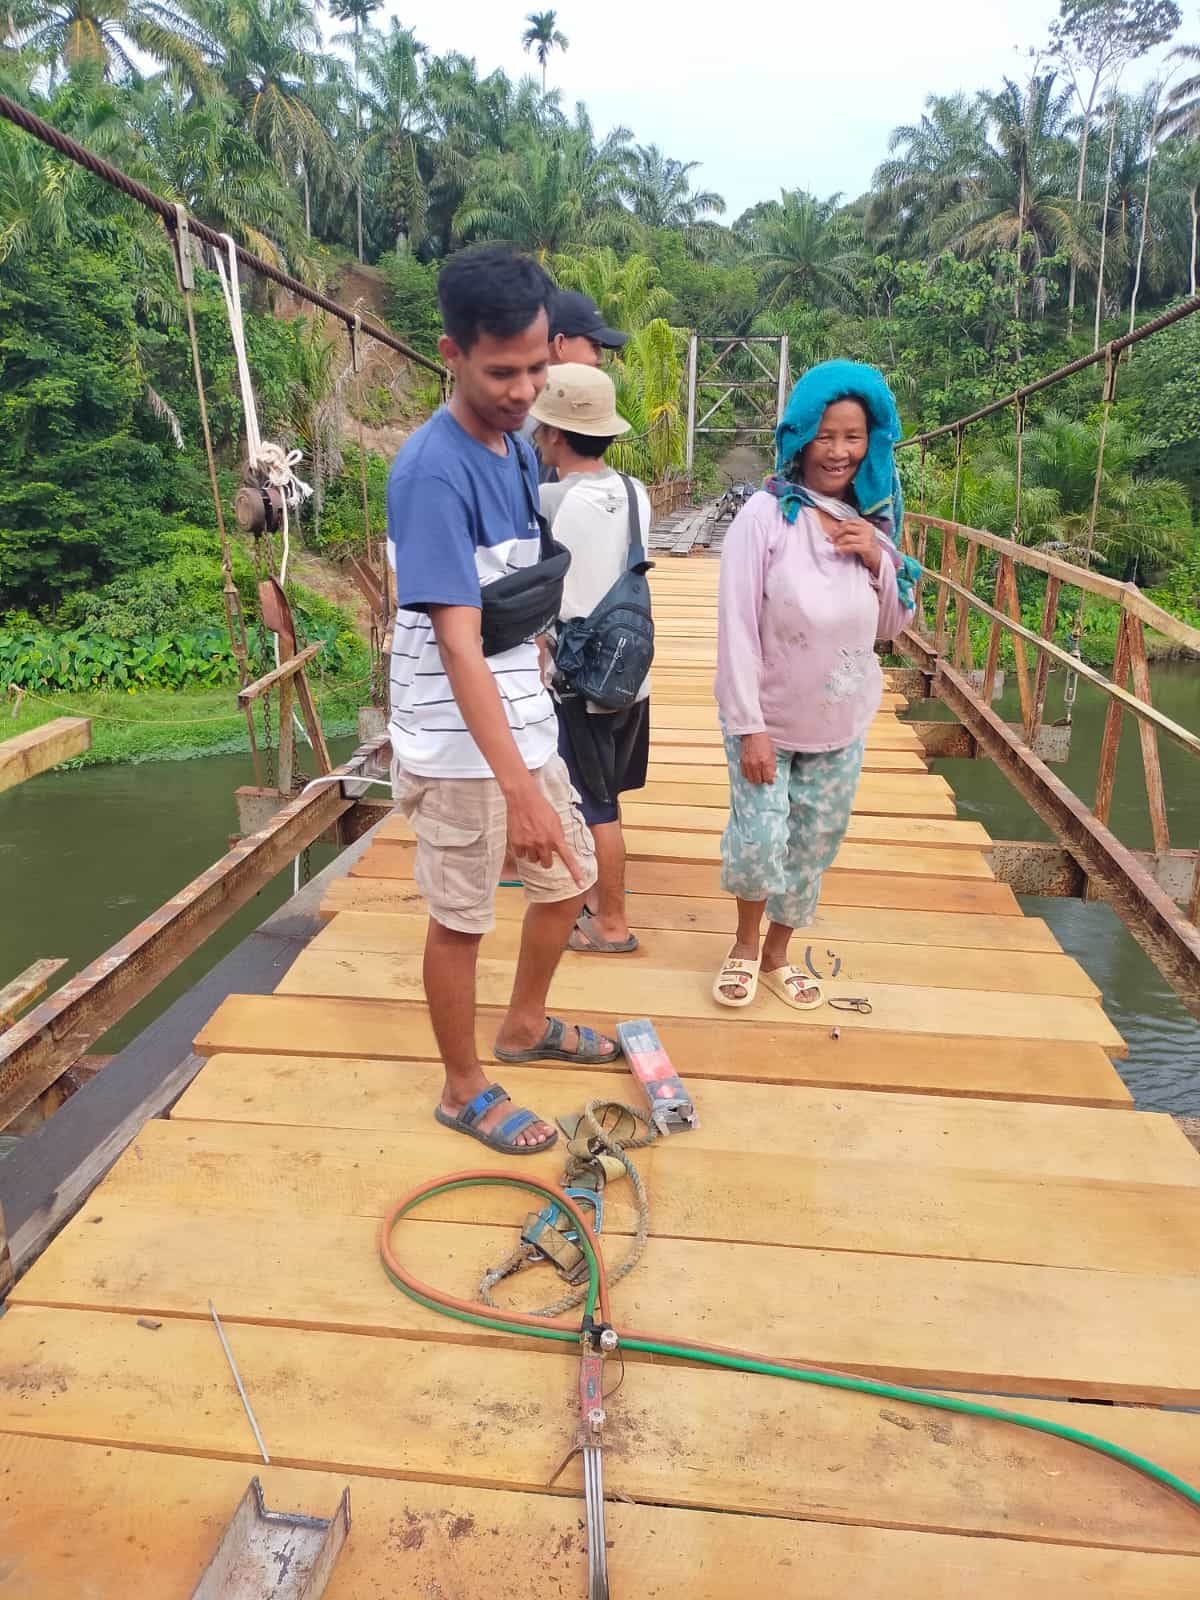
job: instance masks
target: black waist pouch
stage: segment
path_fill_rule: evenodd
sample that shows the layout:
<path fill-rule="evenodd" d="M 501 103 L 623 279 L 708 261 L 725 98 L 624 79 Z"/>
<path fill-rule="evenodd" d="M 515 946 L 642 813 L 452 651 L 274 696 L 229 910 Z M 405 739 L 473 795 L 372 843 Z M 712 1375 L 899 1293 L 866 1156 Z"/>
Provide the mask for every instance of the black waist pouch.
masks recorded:
<path fill-rule="evenodd" d="M 518 465 L 530 512 L 539 527 L 540 557 L 537 562 L 486 585 L 481 590 L 481 635 L 484 656 L 491 656 L 513 648 L 547 631 L 557 619 L 561 608 L 563 584 L 571 559 L 570 552 L 552 537 L 548 523 L 537 507 L 521 455 L 514 441 L 512 447 L 517 453 Z"/>

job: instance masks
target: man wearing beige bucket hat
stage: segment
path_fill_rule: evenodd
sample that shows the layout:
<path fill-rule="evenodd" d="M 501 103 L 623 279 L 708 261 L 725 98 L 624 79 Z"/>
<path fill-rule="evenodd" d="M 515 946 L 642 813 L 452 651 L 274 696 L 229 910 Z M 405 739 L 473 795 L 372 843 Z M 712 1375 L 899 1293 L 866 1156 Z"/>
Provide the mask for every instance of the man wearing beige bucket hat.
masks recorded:
<path fill-rule="evenodd" d="M 605 372 L 589 365 L 567 363 L 551 367 L 545 387 L 531 408 L 537 446 L 544 462 L 558 471 L 558 481 L 541 485 L 541 505 L 557 540 L 571 552 L 572 560 L 564 584 L 560 621 L 589 616 L 626 570 L 632 543 L 643 541 L 650 522 L 650 501 L 644 485 L 609 468 L 603 457 L 614 439 L 629 431 L 629 424 L 617 413 L 615 385 Z M 625 847 L 620 824 L 619 795 L 645 785 L 649 745 L 649 678 L 643 680 L 633 704 L 614 712 L 566 695 L 559 699 L 559 746 L 593 835 L 599 879 L 570 938 L 570 949 L 592 954 L 623 954 L 637 950 L 637 940 L 628 926 L 625 896 Z"/>

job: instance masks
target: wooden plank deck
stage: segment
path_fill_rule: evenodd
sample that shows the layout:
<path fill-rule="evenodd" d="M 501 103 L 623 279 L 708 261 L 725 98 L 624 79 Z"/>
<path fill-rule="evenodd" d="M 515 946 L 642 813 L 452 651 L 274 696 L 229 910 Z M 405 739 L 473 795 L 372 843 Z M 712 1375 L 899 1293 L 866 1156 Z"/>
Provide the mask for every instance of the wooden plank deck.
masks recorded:
<path fill-rule="evenodd" d="M 647 791 L 628 806 L 631 914 L 643 947 L 628 961 L 565 956 L 552 1003 L 596 1024 L 649 1014 L 698 1101 L 702 1128 L 641 1154 L 653 1215 L 645 1260 L 613 1296 L 617 1319 L 907 1382 L 1000 1395 L 1143 1452 L 1192 1481 L 1200 1480 L 1200 1416 L 1166 1408 L 1200 1406 L 1200 1157 L 1170 1118 L 1135 1111 L 1111 1059 L 1124 1050 L 1090 978 L 990 874 L 986 831 L 957 817 L 949 784 L 930 774 L 890 692 L 873 727 L 850 833 L 795 949 L 836 995 L 869 994 L 872 1014 L 796 1013 L 765 995 L 749 1014 L 720 1010 L 707 992 L 731 928 L 716 861 L 727 795 L 711 697 L 716 562 L 660 563 L 653 764 Z M 573 1433 L 574 1358 L 442 1319 L 393 1291 L 376 1261 L 377 1219 L 410 1184 L 468 1165 L 512 1165 L 431 1122 L 441 1071 L 418 980 L 423 918 L 406 827 L 396 818 L 325 898 L 325 925 L 268 995 L 231 996 L 202 1027 L 195 1047 L 210 1058 L 169 1119 L 150 1123 L 73 1221 L 17 1285 L 0 1331 L 0 1596 L 187 1598 L 251 1474 L 261 1473 L 270 1505 L 326 1516 L 349 1481 L 355 1526 L 327 1593 L 331 1600 L 407 1595 L 556 1600 L 584 1593 L 585 1553 L 577 1467 L 545 1488 Z M 1040 1435 L 797 1385 L 630 1359 L 611 1411 L 608 1530 L 612 1596 L 741 1600 L 752 1581 L 794 1600 L 1107 1597 L 1172 1600 L 1200 1585 L 1200 1516 L 1178 1499 L 1100 1457 Z M 431 1205 L 403 1239 L 416 1272 L 463 1295 L 508 1248 L 528 1201 L 456 1194 Z M 619 1062 L 609 1069 L 503 1068 L 513 1097 L 553 1117 L 630 1088 Z M 523 897 L 505 888 L 480 958 L 480 1045 L 486 1052 L 510 983 Z M 218 1305 L 274 1462 L 262 1468 L 207 1311 Z M 620 1255 L 634 1220 L 627 1195 L 609 1191 L 604 1239 Z M 513 1305 L 547 1297 L 532 1273 L 509 1288 Z M 528 1163 L 541 1177 L 562 1173 L 557 1151 Z"/>

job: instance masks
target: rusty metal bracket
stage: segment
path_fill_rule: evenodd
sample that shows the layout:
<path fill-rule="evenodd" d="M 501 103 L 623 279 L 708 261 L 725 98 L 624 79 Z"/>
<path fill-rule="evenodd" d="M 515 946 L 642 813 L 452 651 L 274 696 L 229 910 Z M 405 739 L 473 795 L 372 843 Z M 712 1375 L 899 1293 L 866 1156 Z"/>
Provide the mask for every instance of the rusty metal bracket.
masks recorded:
<path fill-rule="evenodd" d="M 194 290 L 195 281 L 193 245 L 187 212 L 183 205 L 177 202 L 175 206 L 175 221 L 173 235 L 174 255 L 178 287 L 183 294 Z"/>

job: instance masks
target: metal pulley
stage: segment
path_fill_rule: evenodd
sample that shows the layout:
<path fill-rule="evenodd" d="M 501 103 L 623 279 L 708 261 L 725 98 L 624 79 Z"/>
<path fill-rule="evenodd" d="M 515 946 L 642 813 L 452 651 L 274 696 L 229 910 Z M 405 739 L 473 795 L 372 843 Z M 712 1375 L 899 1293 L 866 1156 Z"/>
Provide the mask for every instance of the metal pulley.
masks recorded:
<path fill-rule="evenodd" d="M 237 491 L 234 503 L 235 516 L 239 526 L 245 531 L 253 534 L 274 533 L 282 527 L 284 515 L 284 497 L 282 489 L 269 481 L 261 483 L 248 478 Z"/>

